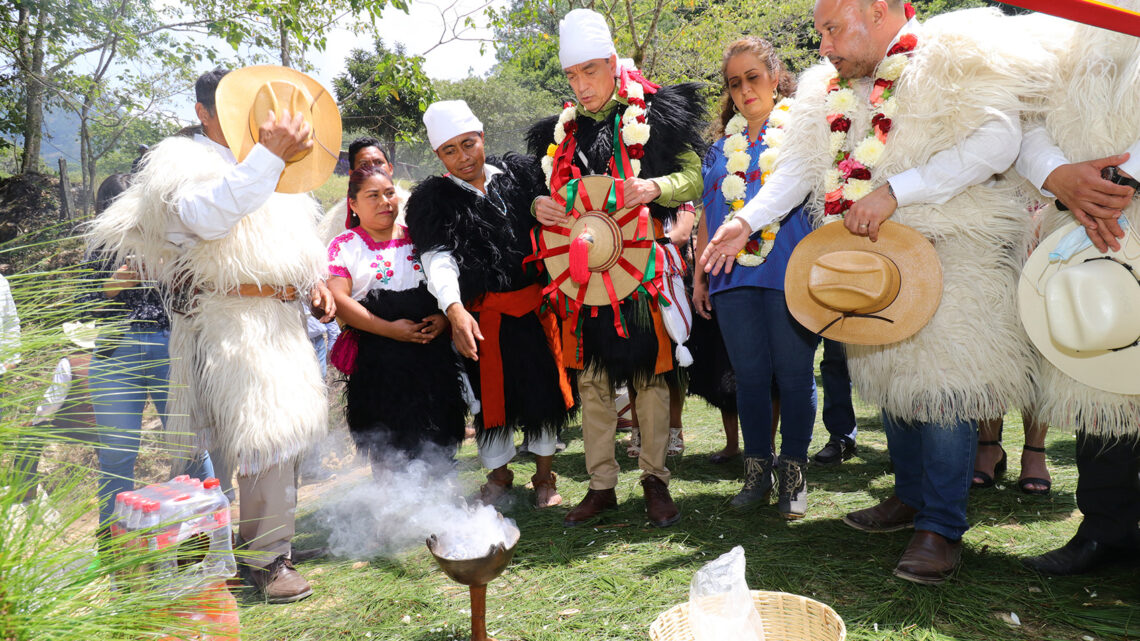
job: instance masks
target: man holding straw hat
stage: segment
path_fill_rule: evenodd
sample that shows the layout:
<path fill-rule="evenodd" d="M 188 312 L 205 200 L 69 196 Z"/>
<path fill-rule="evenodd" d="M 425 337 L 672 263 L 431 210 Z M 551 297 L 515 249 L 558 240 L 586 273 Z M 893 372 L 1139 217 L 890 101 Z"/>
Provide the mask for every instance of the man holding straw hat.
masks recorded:
<path fill-rule="evenodd" d="M 328 319 L 335 311 L 324 280 L 325 252 L 316 235 L 317 203 L 305 193 L 325 182 L 339 155 L 341 124 L 335 102 L 325 89 L 303 73 L 279 66 L 253 66 L 230 72 L 220 69 L 206 73 L 196 82 L 196 111 L 203 127 L 193 138 L 169 137 L 151 150 L 130 188 L 90 227 L 90 244 L 122 257 L 138 256 L 149 271 L 144 277 L 164 283 L 172 293 L 170 432 L 195 437 L 193 444 L 236 466 L 241 508 L 239 535 L 246 545 L 239 556 L 248 568 L 249 580 L 272 603 L 294 602 L 310 595 L 313 589 L 293 567 L 291 553 L 296 497 L 294 466 L 297 456 L 326 433 L 328 407 L 323 383 L 300 317 L 307 301 Z"/>

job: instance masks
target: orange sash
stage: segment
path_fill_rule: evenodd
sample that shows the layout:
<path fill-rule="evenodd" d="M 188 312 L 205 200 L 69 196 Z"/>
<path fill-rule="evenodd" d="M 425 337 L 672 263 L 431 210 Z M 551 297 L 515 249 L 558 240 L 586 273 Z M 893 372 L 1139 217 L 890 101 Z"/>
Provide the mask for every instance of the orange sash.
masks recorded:
<path fill-rule="evenodd" d="M 479 312 L 479 328 L 485 339 L 479 347 L 481 400 L 484 429 L 505 425 L 506 419 L 503 368 L 500 339 L 501 318 L 503 314 L 518 318 L 533 312 L 538 314 L 550 349 L 558 366 L 560 388 L 568 410 L 574 403 L 568 378 L 562 366 L 561 343 L 558 339 L 558 320 L 552 312 L 538 312 L 542 302 L 542 287 L 536 283 L 523 289 L 507 292 L 488 292 L 470 306 L 470 311 Z"/>

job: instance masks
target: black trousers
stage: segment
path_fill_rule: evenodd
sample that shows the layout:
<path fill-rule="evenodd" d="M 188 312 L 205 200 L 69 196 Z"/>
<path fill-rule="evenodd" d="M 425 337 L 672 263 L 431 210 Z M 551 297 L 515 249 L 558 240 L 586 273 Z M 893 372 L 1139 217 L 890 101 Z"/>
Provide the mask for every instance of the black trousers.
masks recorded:
<path fill-rule="evenodd" d="M 1135 547 L 1140 541 L 1140 466 L 1140 438 L 1133 436 L 1122 438 L 1108 438 L 1077 433 L 1077 464 L 1079 476 L 1076 494 L 1077 504 L 1084 517 L 1077 534 L 1109 546 Z"/>

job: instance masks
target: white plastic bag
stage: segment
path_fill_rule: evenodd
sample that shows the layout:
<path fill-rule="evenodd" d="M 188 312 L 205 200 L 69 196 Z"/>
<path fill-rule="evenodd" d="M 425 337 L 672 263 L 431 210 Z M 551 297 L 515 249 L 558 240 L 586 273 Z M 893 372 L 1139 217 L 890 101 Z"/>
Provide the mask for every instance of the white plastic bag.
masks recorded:
<path fill-rule="evenodd" d="M 765 641 L 762 621 L 755 607 L 745 579 L 745 556 L 742 546 L 736 546 L 729 552 L 702 567 L 694 576 L 691 582 L 689 604 L 689 622 L 695 641 Z"/>

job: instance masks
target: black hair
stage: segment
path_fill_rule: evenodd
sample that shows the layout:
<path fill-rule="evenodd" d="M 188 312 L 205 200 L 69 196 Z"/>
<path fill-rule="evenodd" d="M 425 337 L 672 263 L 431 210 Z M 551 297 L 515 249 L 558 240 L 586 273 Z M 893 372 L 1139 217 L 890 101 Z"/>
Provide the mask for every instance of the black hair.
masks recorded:
<path fill-rule="evenodd" d="M 201 104 L 208 110 L 211 115 L 216 115 L 216 104 L 215 95 L 217 87 L 220 81 L 230 70 L 220 66 L 201 75 L 195 83 L 195 89 L 196 101 Z"/>
<path fill-rule="evenodd" d="M 372 137 L 362 137 L 356 139 L 349 145 L 348 154 L 350 166 L 350 170 L 356 170 L 356 155 L 362 150 L 368 147 L 374 147 L 382 153 L 387 163 L 393 163 L 388 153 L 382 147 L 380 141 Z"/>
<path fill-rule="evenodd" d="M 126 190 L 130 183 L 131 178 L 131 174 L 125 173 L 119 173 L 108 176 L 100 185 L 97 191 L 95 210 L 97 214 L 101 213 L 108 208 L 119 195 Z"/>

